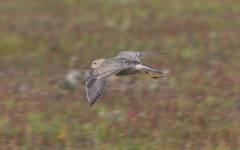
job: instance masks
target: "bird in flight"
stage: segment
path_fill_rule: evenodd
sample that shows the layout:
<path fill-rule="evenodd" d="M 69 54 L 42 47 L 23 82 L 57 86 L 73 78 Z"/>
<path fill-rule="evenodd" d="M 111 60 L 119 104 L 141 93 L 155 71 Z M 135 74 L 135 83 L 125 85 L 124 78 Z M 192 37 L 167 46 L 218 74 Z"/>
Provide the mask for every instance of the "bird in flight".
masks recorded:
<path fill-rule="evenodd" d="M 162 74 L 164 74 L 161 72 L 156 70 L 149 66 L 145 63 L 140 61 L 141 58 L 145 55 L 155 55 L 168 54 L 166 53 L 161 53 L 143 52 L 139 52 L 123 51 L 118 53 L 118 54 L 115 58 L 105 59 L 100 59 L 94 60 L 92 64 L 84 69 L 92 68 L 94 69 L 90 71 L 86 81 L 86 88 L 87 98 L 90 105 L 91 106 L 97 101 L 104 91 L 106 87 L 108 81 L 111 76 L 118 75 L 129 75 L 133 74 L 142 73 L 147 75 L 153 78 L 161 81 L 161 76 L 157 75 L 150 74 L 147 72 L 156 72 Z"/>

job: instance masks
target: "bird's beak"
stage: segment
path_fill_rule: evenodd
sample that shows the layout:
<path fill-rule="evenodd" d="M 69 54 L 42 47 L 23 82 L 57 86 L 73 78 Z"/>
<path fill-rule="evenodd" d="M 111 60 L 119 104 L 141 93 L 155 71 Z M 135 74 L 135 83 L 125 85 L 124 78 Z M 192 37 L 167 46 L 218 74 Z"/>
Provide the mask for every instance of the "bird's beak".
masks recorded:
<path fill-rule="evenodd" d="M 92 67 L 90 66 L 87 67 L 83 69 L 88 69 Z"/>

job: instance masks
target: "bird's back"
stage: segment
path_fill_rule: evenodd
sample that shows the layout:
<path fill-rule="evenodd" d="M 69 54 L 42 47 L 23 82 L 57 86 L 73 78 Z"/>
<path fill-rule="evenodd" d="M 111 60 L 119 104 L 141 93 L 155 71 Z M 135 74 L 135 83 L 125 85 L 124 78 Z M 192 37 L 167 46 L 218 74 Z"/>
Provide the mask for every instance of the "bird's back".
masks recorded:
<path fill-rule="evenodd" d="M 142 65 L 148 65 L 146 63 L 136 60 L 125 58 L 110 58 L 112 59 L 108 59 L 106 62 L 106 63 L 110 63 L 110 62 L 115 63 L 117 63 L 125 65 L 132 65 L 130 66 L 135 65 L 141 64 Z M 107 62 L 108 60 L 109 62 Z"/>

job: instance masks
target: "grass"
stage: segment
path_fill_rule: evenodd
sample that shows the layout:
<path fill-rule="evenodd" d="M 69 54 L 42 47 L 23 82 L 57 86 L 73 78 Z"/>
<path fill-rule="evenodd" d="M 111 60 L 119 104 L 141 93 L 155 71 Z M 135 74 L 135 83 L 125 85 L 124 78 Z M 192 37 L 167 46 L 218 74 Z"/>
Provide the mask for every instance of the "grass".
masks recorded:
<path fill-rule="evenodd" d="M 69 0 L 53 1 L 44 0 L 40 1 L 18 0 L 2 1 L 0 7 L 0 25 L 3 30 L 0 34 L 0 60 L 1 66 L 0 77 L 1 81 L 0 92 L 0 150 L 77 150 L 82 149 L 97 150 L 101 149 L 108 150 L 149 150 L 234 150 L 239 148 L 240 144 L 240 104 L 240 88 L 239 43 L 240 37 L 239 2 L 232 0 L 225 1 L 187 0 L 176 1 L 172 0 L 166 1 L 123 0 L 119 1 L 102 0 L 90 1 Z M 169 52 L 169 55 L 155 56 L 145 56 L 142 60 L 157 69 L 165 72 L 165 79 L 163 83 L 151 79 L 143 75 L 137 75 L 126 77 L 120 77 L 108 84 L 108 87 L 98 102 L 90 107 L 86 98 L 84 84 L 85 78 L 83 74 L 81 89 L 70 90 L 62 89 L 57 85 L 64 77 L 68 71 L 69 60 L 74 56 L 78 57 L 77 68 L 84 74 L 83 68 L 89 65 L 94 59 L 114 57 L 118 52 L 123 50 L 136 51 Z"/>

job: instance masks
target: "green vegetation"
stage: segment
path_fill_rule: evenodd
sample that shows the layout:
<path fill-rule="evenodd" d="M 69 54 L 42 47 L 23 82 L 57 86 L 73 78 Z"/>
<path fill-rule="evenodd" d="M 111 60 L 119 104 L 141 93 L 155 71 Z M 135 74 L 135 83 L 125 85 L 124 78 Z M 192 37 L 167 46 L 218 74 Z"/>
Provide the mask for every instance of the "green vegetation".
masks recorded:
<path fill-rule="evenodd" d="M 87 1 L 79 0 L 44 0 L 38 1 L 24 0 L 20 1 L 16 0 L 7 1 L 1 0 L 0 11 L 0 25 L 1 29 L 0 38 L 0 150 L 7 150 L 131 150 L 237 150 L 240 146 L 240 38 L 240 2 L 235 0 L 210 0 L 167 0 L 91 0 Z M 121 77 L 109 84 L 104 94 L 96 104 L 90 107 L 86 99 L 84 83 L 80 89 L 71 90 L 61 89 L 57 83 L 66 75 L 69 61 L 74 56 L 78 57 L 78 69 L 83 72 L 83 68 L 87 66 L 96 58 L 104 58 L 113 57 L 122 50 L 135 51 L 169 52 L 169 55 L 153 56 L 145 56 L 142 60 L 157 69 L 166 72 L 164 82 L 160 82 L 142 74 L 126 77 Z M 127 83 L 128 77 L 132 83 Z"/>

